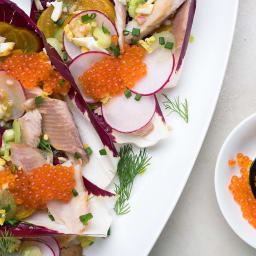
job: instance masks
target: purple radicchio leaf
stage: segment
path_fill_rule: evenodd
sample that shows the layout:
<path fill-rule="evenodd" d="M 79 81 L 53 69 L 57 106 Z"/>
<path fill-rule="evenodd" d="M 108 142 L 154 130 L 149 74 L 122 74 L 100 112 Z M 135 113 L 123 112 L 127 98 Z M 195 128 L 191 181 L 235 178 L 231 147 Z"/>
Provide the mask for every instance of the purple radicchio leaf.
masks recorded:
<path fill-rule="evenodd" d="M 25 223 L 20 223 L 16 226 L 12 226 L 8 224 L 0 227 L 0 234 L 6 230 L 7 230 L 12 233 L 13 236 L 16 237 L 34 237 L 45 236 L 58 235 L 62 234 L 56 231 L 52 230 L 51 230 L 41 226 L 36 226 Z"/>
<path fill-rule="evenodd" d="M 41 11 L 36 8 L 35 2 L 34 0 L 30 0 L 32 1 L 32 5 L 30 17 L 35 23 L 37 20 L 37 16 L 41 14 L 43 12 Z M 41 3 L 43 8 L 45 9 L 48 7 L 46 6 L 48 2 L 52 2 L 56 0 L 39 0 Z"/>
<path fill-rule="evenodd" d="M 155 95 L 156 104 L 156 108 L 155 112 L 162 118 L 163 123 L 166 123 L 165 119 L 160 106 L 158 100 L 156 96 Z"/>
<path fill-rule="evenodd" d="M 84 177 L 83 176 L 83 181 L 85 186 L 87 190 L 89 195 L 91 195 L 91 194 L 95 196 L 110 197 L 116 196 L 116 195 L 108 191 L 102 189 L 97 186 L 89 181 L 89 180 Z"/>

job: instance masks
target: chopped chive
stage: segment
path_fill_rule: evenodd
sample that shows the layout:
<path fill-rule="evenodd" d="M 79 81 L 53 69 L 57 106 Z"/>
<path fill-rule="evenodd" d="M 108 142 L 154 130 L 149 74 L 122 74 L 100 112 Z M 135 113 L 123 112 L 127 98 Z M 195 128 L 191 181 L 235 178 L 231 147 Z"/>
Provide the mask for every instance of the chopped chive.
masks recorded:
<path fill-rule="evenodd" d="M 97 15 L 95 14 L 97 13 L 92 13 L 90 16 L 91 21 L 92 20 L 95 19 Z"/>
<path fill-rule="evenodd" d="M 63 25 L 64 21 L 63 22 L 60 18 L 57 22 L 54 23 L 61 27 Z"/>
<path fill-rule="evenodd" d="M 11 209 L 11 207 L 9 203 L 7 206 L 3 207 L 3 211 L 4 209 L 7 214 Z"/>
<path fill-rule="evenodd" d="M 140 100 L 142 96 L 143 95 L 137 94 L 136 93 L 135 99 L 136 101 L 140 101 Z"/>
<path fill-rule="evenodd" d="M 55 217 L 54 219 L 53 215 L 49 214 L 48 217 L 49 217 L 51 221 L 55 221 Z"/>
<path fill-rule="evenodd" d="M 164 48 L 169 49 L 173 49 L 174 43 L 172 42 L 167 42 L 164 47 Z"/>
<path fill-rule="evenodd" d="M 63 86 L 65 82 L 65 80 L 63 78 L 59 83 L 60 86 Z"/>
<path fill-rule="evenodd" d="M 140 35 L 140 29 L 138 28 L 133 28 L 132 33 L 133 36 L 139 37 Z"/>
<path fill-rule="evenodd" d="M 74 189 L 72 189 L 72 192 L 75 198 L 77 196 L 80 194 Z"/>
<path fill-rule="evenodd" d="M 110 236 L 111 234 L 111 228 L 109 228 L 107 234 L 107 236 Z"/>
<path fill-rule="evenodd" d="M 107 153 L 105 149 L 100 149 L 102 150 L 99 150 L 100 155 L 107 155 Z"/>
<path fill-rule="evenodd" d="M 130 33 L 131 32 L 127 30 L 123 30 L 123 34 L 124 36 L 128 36 Z"/>
<path fill-rule="evenodd" d="M 94 244 L 94 241 L 93 241 L 89 243 L 89 247 L 90 246 Z"/>
<path fill-rule="evenodd" d="M 35 99 L 35 104 L 38 105 L 42 103 L 44 99 L 43 98 L 42 96 L 37 96 Z"/>
<path fill-rule="evenodd" d="M 67 53 L 65 51 L 63 54 L 63 60 L 66 61 L 68 60 Z"/>
<path fill-rule="evenodd" d="M 40 13 L 36 13 L 35 18 L 36 20 L 40 20 L 39 19 L 41 15 Z"/>
<path fill-rule="evenodd" d="M 90 18 L 88 14 L 81 16 L 81 20 L 83 24 L 84 23 L 90 21 Z"/>
<path fill-rule="evenodd" d="M 89 147 L 88 146 L 85 150 L 85 151 L 88 156 L 92 154 L 93 152 L 91 148 Z"/>
<path fill-rule="evenodd" d="M 81 158 L 81 154 L 79 152 L 75 152 L 74 157 L 76 159 L 80 159 Z"/>
<path fill-rule="evenodd" d="M 6 221 L 4 222 L 12 226 L 17 226 L 18 225 L 20 221 L 18 220 L 13 220 L 15 219 Z"/>
<path fill-rule="evenodd" d="M 160 45 L 164 45 L 165 43 L 165 38 L 163 37 L 159 37 L 159 43 Z"/>
<path fill-rule="evenodd" d="M 89 214 L 81 215 L 79 218 L 80 220 L 84 226 L 88 225 L 88 221 L 93 218 L 93 215 L 91 213 L 87 213 Z"/>
<path fill-rule="evenodd" d="M 132 45 L 136 45 L 138 41 L 134 39 L 131 39 L 131 43 Z"/>
<path fill-rule="evenodd" d="M 120 54 L 120 50 L 119 46 L 116 46 L 113 51 L 115 57 L 118 57 Z"/>
<path fill-rule="evenodd" d="M 102 30 L 104 33 L 105 34 L 110 34 L 110 31 L 105 27 L 104 26 L 102 23 Z"/>
<path fill-rule="evenodd" d="M 132 95 L 131 91 L 128 89 L 125 91 L 124 90 L 124 95 L 125 95 L 127 99 L 131 97 Z"/>

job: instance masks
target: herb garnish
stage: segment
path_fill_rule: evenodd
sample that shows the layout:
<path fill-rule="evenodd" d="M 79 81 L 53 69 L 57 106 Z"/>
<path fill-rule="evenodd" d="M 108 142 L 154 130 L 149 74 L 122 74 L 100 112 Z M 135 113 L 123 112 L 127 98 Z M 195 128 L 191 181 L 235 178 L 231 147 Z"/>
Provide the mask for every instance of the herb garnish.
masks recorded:
<path fill-rule="evenodd" d="M 123 30 L 123 34 L 124 36 L 128 36 L 130 33 L 131 32 L 127 30 Z"/>
<path fill-rule="evenodd" d="M 51 221 L 55 221 L 55 219 L 53 215 L 49 214 L 48 217 L 49 217 Z"/>
<path fill-rule="evenodd" d="M 107 151 L 103 148 L 104 149 L 100 149 L 99 151 L 100 155 L 107 155 Z"/>
<path fill-rule="evenodd" d="M 133 28 L 132 33 L 133 36 L 138 37 L 140 36 L 140 29 L 138 28 Z"/>
<path fill-rule="evenodd" d="M 35 104 L 37 105 L 41 104 L 44 100 L 45 99 L 41 96 L 37 96 L 35 99 Z"/>
<path fill-rule="evenodd" d="M 117 57 L 120 55 L 120 49 L 118 45 L 113 49 L 114 56 Z"/>
<path fill-rule="evenodd" d="M 150 164 L 151 157 L 149 157 L 145 149 L 141 149 L 139 153 L 135 154 L 131 145 L 126 145 L 121 148 L 119 154 L 120 158 L 117 169 L 117 175 L 119 179 L 119 185 L 115 184 L 115 192 L 119 197 L 115 204 L 114 210 L 117 215 L 122 215 L 126 214 L 130 211 L 130 207 L 128 201 L 130 197 L 133 185 L 135 178 L 138 174 L 143 173 Z"/>
<path fill-rule="evenodd" d="M 105 27 L 104 26 L 102 23 L 102 30 L 104 33 L 105 34 L 110 34 L 110 31 Z"/>
<path fill-rule="evenodd" d="M 9 232 L 6 228 L 5 230 L 0 232 L 0 249 L 2 256 L 6 256 L 9 255 L 10 251 L 11 251 L 12 247 L 15 242 L 14 238 L 11 232 Z"/>
<path fill-rule="evenodd" d="M 45 150 L 49 152 L 52 152 L 52 149 L 50 144 L 48 140 L 44 140 L 42 137 L 39 143 L 39 146 L 38 146 L 41 150 Z"/>
<path fill-rule="evenodd" d="M 164 101 L 163 103 L 165 107 L 165 109 L 170 110 L 170 113 L 176 112 L 181 118 L 183 118 L 186 123 L 188 123 L 189 119 L 188 114 L 188 103 L 186 98 L 184 103 L 182 103 L 180 102 L 179 97 L 174 98 L 174 100 L 171 100 L 167 95 L 163 94 L 163 95 L 166 99 L 165 103 Z"/>
<path fill-rule="evenodd" d="M 82 157 L 80 153 L 79 152 L 75 152 L 74 157 L 76 159 L 80 159 Z"/>
<path fill-rule="evenodd" d="M 82 222 L 84 226 L 87 226 L 88 225 L 88 221 L 93 218 L 93 215 L 91 213 L 87 213 L 89 214 L 81 215 L 79 218 L 81 222 Z"/>
<path fill-rule="evenodd" d="M 72 194 L 73 192 L 74 197 L 78 196 L 79 194 L 76 189 L 72 189 Z"/>

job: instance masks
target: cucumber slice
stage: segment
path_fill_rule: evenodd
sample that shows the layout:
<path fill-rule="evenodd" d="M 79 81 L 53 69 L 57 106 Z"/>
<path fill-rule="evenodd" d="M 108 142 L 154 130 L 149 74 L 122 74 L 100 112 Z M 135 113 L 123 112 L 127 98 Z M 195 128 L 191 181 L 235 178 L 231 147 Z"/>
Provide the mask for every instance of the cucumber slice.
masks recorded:
<path fill-rule="evenodd" d="M 15 200 L 11 193 L 7 190 L 0 190 L 0 209 L 2 209 L 6 210 L 6 220 L 10 220 L 13 219 L 16 213 L 16 210 L 17 208 Z"/>
<path fill-rule="evenodd" d="M 96 27 L 93 32 L 93 36 L 98 40 L 97 43 L 100 48 L 102 48 L 106 49 L 110 47 L 112 42 L 111 39 L 111 34 L 109 33 L 104 33 L 102 29 L 103 28 Z"/>

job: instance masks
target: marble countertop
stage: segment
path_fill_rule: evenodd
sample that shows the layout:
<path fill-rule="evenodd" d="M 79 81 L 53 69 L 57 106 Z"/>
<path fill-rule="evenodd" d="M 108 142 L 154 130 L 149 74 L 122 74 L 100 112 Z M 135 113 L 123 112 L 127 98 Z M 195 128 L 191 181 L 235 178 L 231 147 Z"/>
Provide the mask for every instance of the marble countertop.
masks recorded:
<path fill-rule="evenodd" d="M 256 256 L 256 251 L 244 242 L 233 232 L 224 219 L 217 204 L 214 187 L 214 175 L 217 156 L 222 145 L 226 137 L 237 124 L 256 111 L 256 30 L 255 25 L 256 1 L 248 0 L 241 0 L 240 3 L 235 36 L 227 70 L 222 90 L 212 122 L 198 158 L 182 195 L 175 209 L 166 226 L 149 256 L 208 256 L 223 255 L 242 256 L 240 255 L 252 256 Z"/>

